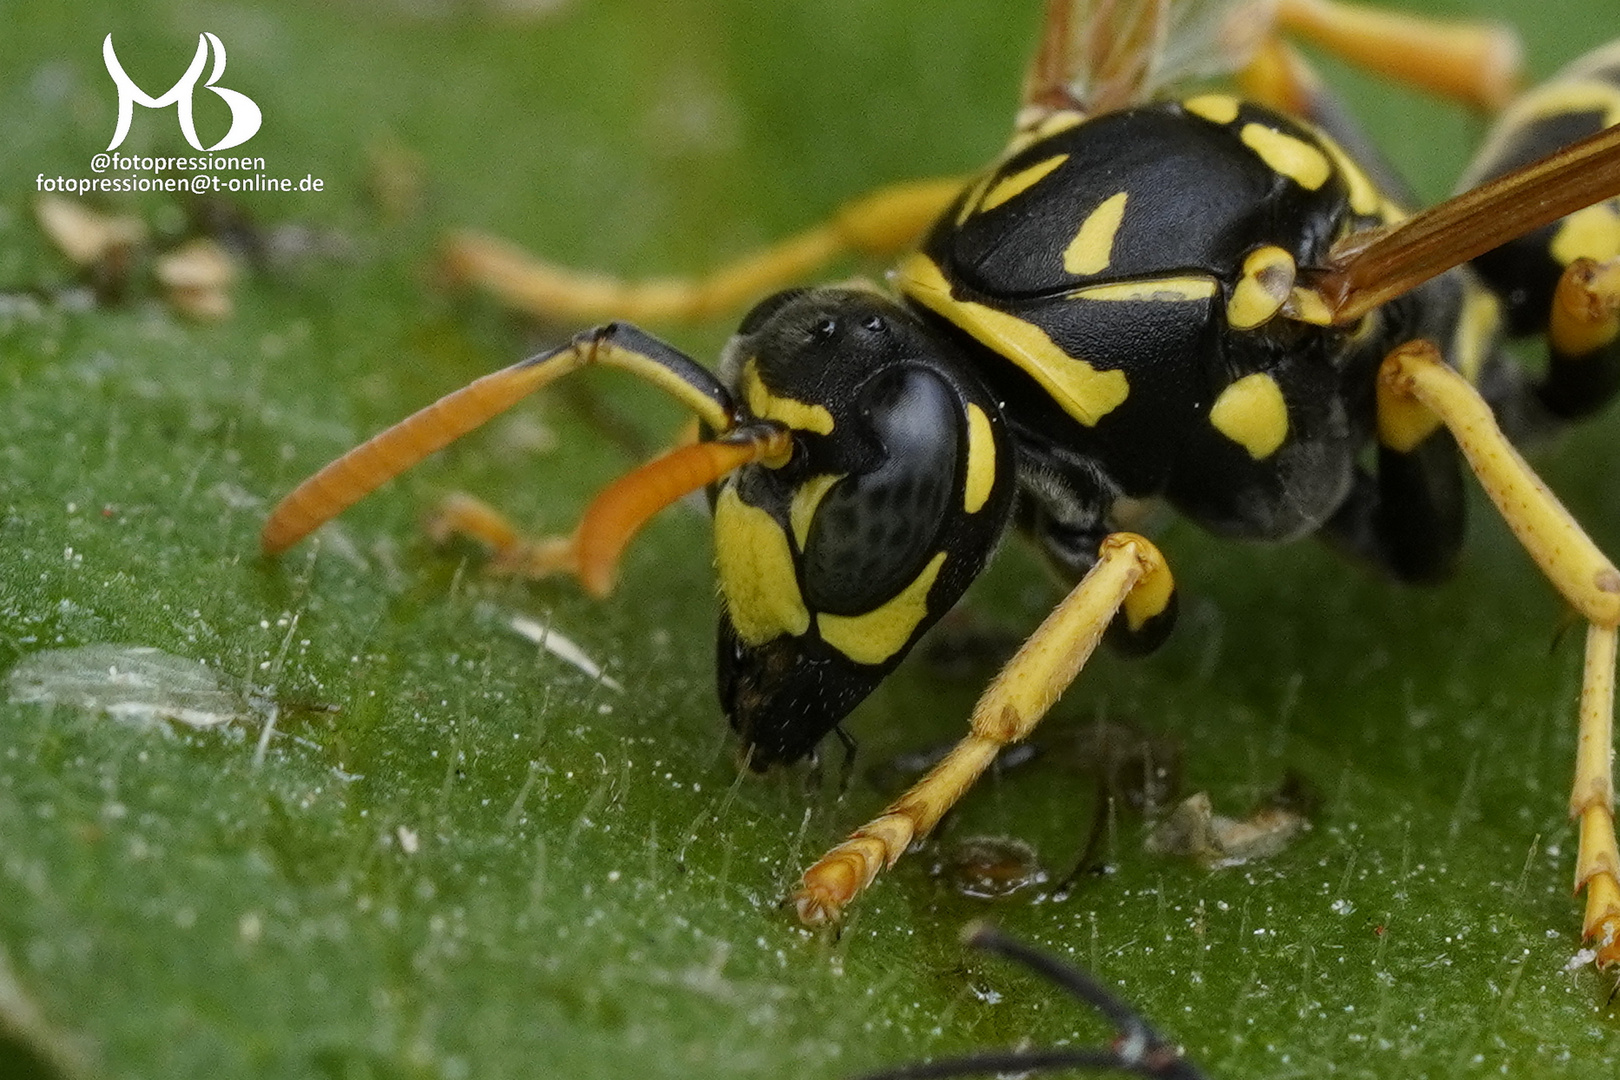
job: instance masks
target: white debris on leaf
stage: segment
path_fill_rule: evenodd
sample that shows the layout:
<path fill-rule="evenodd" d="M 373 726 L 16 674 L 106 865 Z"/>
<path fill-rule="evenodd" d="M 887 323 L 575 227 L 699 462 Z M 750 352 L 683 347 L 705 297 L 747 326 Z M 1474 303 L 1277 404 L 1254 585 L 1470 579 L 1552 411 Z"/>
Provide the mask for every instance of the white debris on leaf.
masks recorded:
<path fill-rule="evenodd" d="M 92 266 L 111 258 L 126 258 L 129 250 L 142 244 L 148 235 L 144 223 L 134 216 L 106 214 L 93 209 L 86 203 L 61 196 L 46 194 L 36 200 L 35 211 L 39 226 L 64 255 L 79 266 Z"/>
<path fill-rule="evenodd" d="M 622 693 L 624 688 L 619 682 L 603 673 L 603 669 L 586 654 L 582 648 L 561 634 L 556 629 L 524 616 L 512 616 L 509 620 L 509 625 L 513 631 L 573 666 L 591 678 L 597 680 L 604 686 L 616 692 Z"/>
<path fill-rule="evenodd" d="M 1208 793 L 1200 792 L 1186 799 L 1150 831 L 1144 845 L 1149 852 L 1192 858 L 1209 869 L 1225 868 L 1275 856 L 1310 826 L 1309 820 L 1296 809 L 1278 806 L 1261 807 L 1245 819 L 1235 819 L 1215 813 Z"/>
<path fill-rule="evenodd" d="M 161 721 L 173 721 L 198 729 L 216 728 L 234 721 L 263 721 L 263 715 L 241 681 L 195 661 L 150 647 L 99 643 L 84 646 L 43 651 L 26 656 L 13 669 L 7 678 L 7 697 L 14 703 L 58 704 L 106 714 L 122 722 L 149 726 Z"/>
<path fill-rule="evenodd" d="M 234 312 L 230 290 L 238 276 L 235 260 L 224 247 L 212 239 L 198 237 L 158 257 L 155 269 L 158 280 L 167 289 L 170 302 L 182 314 L 201 320 L 210 321 L 228 318 Z"/>
<path fill-rule="evenodd" d="M 1598 954 L 1598 950 L 1591 948 L 1585 948 L 1576 952 L 1565 964 L 1564 970 L 1569 973 L 1580 972 L 1596 962 Z"/>

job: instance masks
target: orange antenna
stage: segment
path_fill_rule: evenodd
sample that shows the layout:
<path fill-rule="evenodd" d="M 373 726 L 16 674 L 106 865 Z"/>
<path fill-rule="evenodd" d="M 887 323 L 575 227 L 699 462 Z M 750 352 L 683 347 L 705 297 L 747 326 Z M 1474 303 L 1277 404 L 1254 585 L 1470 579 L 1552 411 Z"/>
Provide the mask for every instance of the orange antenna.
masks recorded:
<path fill-rule="evenodd" d="M 525 361 L 479 379 L 443 397 L 342 455 L 305 480 L 276 506 L 261 531 L 261 548 L 267 556 L 279 554 L 392 478 L 501 413 L 555 377 L 544 364 Z"/>
<path fill-rule="evenodd" d="M 568 344 L 485 376 L 449 394 L 352 449 L 305 480 L 276 506 L 262 529 L 261 548 L 268 555 L 279 554 L 383 484 L 555 380 L 590 364 L 622 369 L 653 384 L 680 400 L 714 431 L 727 432 L 736 424 L 729 392 L 705 369 L 672 347 L 627 323 L 613 323 L 577 334 Z"/>
<path fill-rule="evenodd" d="M 601 598 L 611 591 L 619 559 L 634 536 L 656 514 L 679 499 L 705 487 L 744 465 L 761 461 L 774 467 L 785 463 L 793 448 L 790 431 L 775 423 L 760 423 L 737 429 L 719 440 L 683 446 L 625 475 L 600 492 L 586 510 L 569 544 L 571 559 L 564 560 L 586 590 Z"/>

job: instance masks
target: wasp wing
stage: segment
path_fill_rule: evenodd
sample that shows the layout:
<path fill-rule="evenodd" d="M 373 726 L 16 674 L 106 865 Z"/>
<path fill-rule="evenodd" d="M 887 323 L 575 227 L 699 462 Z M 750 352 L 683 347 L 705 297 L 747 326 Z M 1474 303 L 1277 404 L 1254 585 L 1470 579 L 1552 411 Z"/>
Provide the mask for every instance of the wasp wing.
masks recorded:
<path fill-rule="evenodd" d="M 1333 324 L 1349 325 L 1374 308 L 1405 293 L 1433 277 L 1585 207 L 1620 195 L 1620 130 L 1620 125 L 1603 130 L 1550 156 L 1495 179 L 1396 224 L 1352 234 L 1335 245 L 1326 267 L 1310 279 L 1309 286 L 1324 299 Z"/>
<path fill-rule="evenodd" d="M 1073 108 L 1092 116 L 1155 99 L 1186 82 L 1232 74 L 1242 69 L 1264 41 L 1273 33 L 1279 0 L 1048 0 L 1040 40 L 1025 80 L 1024 105 L 1043 110 Z"/>

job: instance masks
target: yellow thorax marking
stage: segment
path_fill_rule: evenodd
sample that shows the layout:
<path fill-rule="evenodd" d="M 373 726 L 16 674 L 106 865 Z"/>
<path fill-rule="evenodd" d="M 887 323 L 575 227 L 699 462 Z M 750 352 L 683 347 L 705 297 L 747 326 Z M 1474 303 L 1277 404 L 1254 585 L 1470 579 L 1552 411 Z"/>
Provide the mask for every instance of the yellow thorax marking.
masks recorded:
<path fill-rule="evenodd" d="M 1291 297 L 1297 270 L 1292 254 L 1272 244 L 1258 248 L 1245 257 L 1239 278 L 1226 307 L 1227 324 L 1235 330 L 1248 330 L 1256 328 L 1271 320 Z"/>
<path fill-rule="evenodd" d="M 1102 371 L 1060 349 L 1042 329 L 1032 323 L 980 303 L 955 299 L 941 271 L 925 254 L 914 252 L 901 261 L 895 272 L 896 285 L 902 293 L 952 322 L 1032 376 L 1072 418 L 1090 427 L 1126 400 L 1130 386 L 1123 370 Z"/>
<path fill-rule="evenodd" d="M 1226 94 L 1213 93 L 1198 96 L 1185 100 L 1182 104 L 1187 111 L 1216 124 L 1224 125 L 1231 124 L 1238 116 L 1240 103 L 1237 98 Z"/>
<path fill-rule="evenodd" d="M 1333 325 L 1333 313 L 1324 297 L 1314 289 L 1296 285 L 1291 291 L 1287 301 L 1282 309 L 1282 314 L 1288 319 L 1313 325 L 1328 326 Z"/>
<path fill-rule="evenodd" d="M 1602 261 L 1620 254 L 1620 215 L 1610 203 L 1600 203 L 1569 214 L 1558 226 L 1549 250 L 1560 265 L 1567 266 L 1578 258 L 1584 257 Z"/>
<path fill-rule="evenodd" d="M 1071 299 L 1105 302 L 1185 302 L 1207 300 L 1214 296 L 1218 286 L 1212 278 L 1188 275 L 1184 276 L 1128 281 L 1083 287 L 1065 294 Z"/>
<path fill-rule="evenodd" d="M 969 403 L 967 407 L 968 425 L 968 444 L 966 478 L 964 489 L 964 510 L 970 514 L 978 512 L 987 500 L 994 484 L 996 464 L 996 451 L 991 424 L 987 415 L 977 404 Z"/>
<path fill-rule="evenodd" d="M 883 663 L 904 647 L 927 614 L 927 596 L 947 556 L 939 551 L 905 590 L 873 610 L 857 616 L 841 616 L 823 613 L 817 615 L 817 625 L 823 640 L 855 662 L 870 665 Z"/>
<path fill-rule="evenodd" d="M 757 418 L 775 420 L 791 428 L 825 435 L 830 434 L 834 426 L 833 417 L 824 406 L 805 403 L 771 393 L 760 378 L 757 359 L 751 358 L 744 366 L 741 382 L 750 412 Z"/>
<path fill-rule="evenodd" d="M 988 188 L 980 200 L 976 209 L 980 212 L 991 210 L 1025 191 L 1062 165 L 1069 158 L 1067 153 L 1056 155 L 1001 178 Z"/>
<path fill-rule="evenodd" d="M 1367 174 L 1343 149 L 1336 141 L 1320 131 L 1314 131 L 1315 135 L 1327 153 L 1346 185 L 1349 204 L 1355 213 L 1365 216 L 1372 216 L 1378 213 L 1382 200 L 1382 196 Z"/>
<path fill-rule="evenodd" d="M 1082 123 L 1086 116 L 1074 110 L 1058 110 L 1050 113 L 1043 110 L 1038 120 L 1027 123 L 1020 117 L 1019 128 L 1002 152 L 999 159 L 1006 162 L 1036 143 Z"/>
<path fill-rule="evenodd" d="M 1287 177 L 1308 190 L 1318 190 L 1332 174 L 1332 167 L 1325 153 L 1301 139 L 1262 124 L 1252 122 L 1244 125 L 1240 133 L 1241 141 L 1252 150 L 1273 170 Z"/>
<path fill-rule="evenodd" d="M 808 630 L 810 617 L 799 589 L 787 536 L 768 511 L 744 503 L 731 482 L 722 489 L 714 510 L 715 550 L 720 588 L 737 635 L 748 645 L 759 645 L 784 635 L 800 636 Z"/>
<path fill-rule="evenodd" d="M 1276 451 L 1286 441 L 1289 425 L 1286 402 L 1279 386 L 1269 374 L 1257 372 L 1236 380 L 1223 390 L 1210 410 L 1210 422 L 1220 433 L 1241 446 L 1256 460 L 1262 460 Z"/>
<path fill-rule="evenodd" d="M 1064 252 L 1063 261 L 1066 272 L 1075 275 L 1089 275 L 1099 273 L 1109 265 L 1115 238 L 1121 225 L 1129 193 L 1122 191 L 1101 202 L 1085 219 Z"/>

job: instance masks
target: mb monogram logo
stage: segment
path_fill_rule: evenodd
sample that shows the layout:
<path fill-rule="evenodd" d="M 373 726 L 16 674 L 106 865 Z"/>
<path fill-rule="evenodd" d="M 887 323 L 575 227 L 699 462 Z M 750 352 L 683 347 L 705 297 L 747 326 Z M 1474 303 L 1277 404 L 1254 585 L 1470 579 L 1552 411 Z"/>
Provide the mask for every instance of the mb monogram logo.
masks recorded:
<path fill-rule="evenodd" d="M 181 131 L 190 145 L 197 150 L 215 151 L 234 147 L 246 142 L 259 130 L 263 116 L 257 104 L 245 94 L 215 84 L 224 72 L 226 61 L 225 46 L 215 34 L 200 33 L 197 52 L 185 73 L 166 93 L 156 98 L 144 92 L 126 73 L 115 52 L 111 34 L 104 39 L 103 54 L 108 72 L 118 89 L 118 117 L 115 132 L 107 150 L 116 149 L 129 133 L 135 104 L 154 109 L 177 106 Z M 223 100 L 230 109 L 232 122 L 224 137 L 212 146 L 204 147 L 197 134 L 193 114 L 193 96 L 211 52 L 214 57 L 212 70 L 202 85 Z"/>

